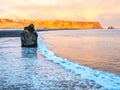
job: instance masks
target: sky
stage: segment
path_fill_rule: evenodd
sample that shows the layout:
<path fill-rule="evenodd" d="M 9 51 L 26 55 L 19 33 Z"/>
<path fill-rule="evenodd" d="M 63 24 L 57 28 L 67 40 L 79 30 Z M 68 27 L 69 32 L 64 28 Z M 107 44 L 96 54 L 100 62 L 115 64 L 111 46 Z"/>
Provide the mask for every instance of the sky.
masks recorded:
<path fill-rule="evenodd" d="M 33 20 L 59 20 L 76 21 L 91 21 L 100 22 L 103 27 L 107 27 L 112 25 L 113 26 L 116 28 L 120 28 L 120 0 L 0 0 L 0 18 L 6 18 L 22 20 L 24 19 Z"/>

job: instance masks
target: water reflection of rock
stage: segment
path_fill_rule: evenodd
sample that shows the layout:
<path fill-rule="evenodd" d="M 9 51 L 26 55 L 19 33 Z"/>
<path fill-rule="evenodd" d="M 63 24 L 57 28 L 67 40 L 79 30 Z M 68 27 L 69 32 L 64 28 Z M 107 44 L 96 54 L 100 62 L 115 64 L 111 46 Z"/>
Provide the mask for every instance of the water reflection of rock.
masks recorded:
<path fill-rule="evenodd" d="M 33 72 L 36 67 L 37 61 L 38 63 L 37 56 L 37 48 L 22 48 L 22 55 L 21 53 L 22 57 L 21 55 L 22 59 L 23 66 L 25 71 L 29 71 L 33 73 Z"/>
<path fill-rule="evenodd" d="M 36 58 L 37 56 L 37 48 L 22 48 L 22 58 Z"/>
<path fill-rule="evenodd" d="M 22 74 L 20 76 L 25 79 L 22 80 L 24 81 L 23 85 L 25 86 L 25 89 L 31 88 L 35 88 L 33 87 L 34 83 L 34 78 L 37 78 L 35 77 L 37 72 L 36 71 L 38 62 L 37 55 L 37 48 L 21 48 L 21 54 L 22 52 L 21 56 L 22 60 L 21 58 L 22 62 Z"/>

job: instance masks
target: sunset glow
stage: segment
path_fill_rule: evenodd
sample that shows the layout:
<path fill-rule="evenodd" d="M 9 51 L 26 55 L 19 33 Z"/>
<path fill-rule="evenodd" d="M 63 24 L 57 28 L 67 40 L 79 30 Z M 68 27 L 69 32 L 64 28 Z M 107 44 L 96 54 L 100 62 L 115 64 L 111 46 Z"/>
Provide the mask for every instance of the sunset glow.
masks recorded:
<path fill-rule="evenodd" d="M 101 23 L 103 27 L 107 27 L 107 26 L 111 25 L 117 28 L 119 28 L 120 26 L 120 1 L 118 0 L 105 0 L 104 2 L 101 0 L 65 0 L 11 0 L 0 0 L 0 18 L 6 18 L 18 20 L 24 20 L 22 19 L 33 20 L 58 20 L 75 21 L 96 21 Z"/>

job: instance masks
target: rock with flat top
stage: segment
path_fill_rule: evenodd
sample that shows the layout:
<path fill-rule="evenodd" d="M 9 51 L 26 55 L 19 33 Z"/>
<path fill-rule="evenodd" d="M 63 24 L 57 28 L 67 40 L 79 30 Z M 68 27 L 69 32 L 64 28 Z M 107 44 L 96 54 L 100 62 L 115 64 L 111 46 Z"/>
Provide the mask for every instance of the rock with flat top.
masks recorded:
<path fill-rule="evenodd" d="M 37 47 L 37 39 L 38 35 L 37 32 L 36 32 L 33 24 L 29 24 L 31 25 L 24 27 L 24 31 L 21 33 L 21 43 L 22 45 L 20 46 L 25 47 Z"/>

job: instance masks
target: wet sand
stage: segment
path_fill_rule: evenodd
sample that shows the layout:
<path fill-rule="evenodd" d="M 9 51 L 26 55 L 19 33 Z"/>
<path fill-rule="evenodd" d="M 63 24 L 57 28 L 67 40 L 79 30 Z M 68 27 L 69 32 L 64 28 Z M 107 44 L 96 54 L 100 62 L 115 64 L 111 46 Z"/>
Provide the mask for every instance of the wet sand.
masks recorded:
<path fill-rule="evenodd" d="M 23 30 L 21 29 L 22 30 L 18 30 L 16 29 L 17 30 L 13 29 L 15 30 L 10 29 L 9 31 L 9 29 L 5 30 L 4 29 L 2 30 L 1 28 L 0 33 L 0 38 L 3 37 L 20 37 L 21 34 Z M 36 30 L 37 32 L 48 31 L 56 31 L 57 30 L 57 31 L 62 29 L 37 29 Z M 63 28 L 63 30 L 64 30 L 64 29 Z"/>
<path fill-rule="evenodd" d="M 0 37 L 20 37 L 21 33 L 22 33 L 23 29 L 0 29 Z M 71 29 L 67 28 L 68 29 L 64 28 L 62 29 L 36 29 L 37 32 L 40 32 L 45 31 L 43 32 L 48 31 L 46 32 L 51 31 L 57 31 L 70 30 L 79 30 L 76 28 Z"/>
<path fill-rule="evenodd" d="M 88 32 L 89 31 L 80 31 L 85 33 L 80 33 L 84 35 L 80 37 L 73 36 L 71 37 L 68 33 L 68 31 L 64 31 L 66 32 L 41 32 L 41 34 L 44 38 L 44 43 L 48 44 L 47 45 L 47 48 L 52 51 L 55 52 L 56 55 L 60 57 L 65 58 L 71 61 L 80 65 L 86 66 L 91 68 L 94 69 L 110 72 L 118 74 L 120 74 L 120 69 L 118 68 L 120 64 L 120 62 L 118 60 L 120 57 L 117 50 L 115 50 L 113 49 L 119 47 L 118 45 L 117 38 L 113 38 L 107 37 L 104 36 L 104 32 L 103 34 L 102 32 L 103 36 L 99 36 L 99 37 L 91 35 L 92 36 L 87 36 L 84 34 Z M 114 45 L 113 45 L 109 43 L 114 43 Z M 112 34 L 113 36 L 115 35 L 113 34 Z M 75 30 L 74 32 L 76 32 Z"/>
<path fill-rule="evenodd" d="M 22 32 L 22 30 L 0 30 L 0 37 L 20 37 L 20 35 Z"/>

